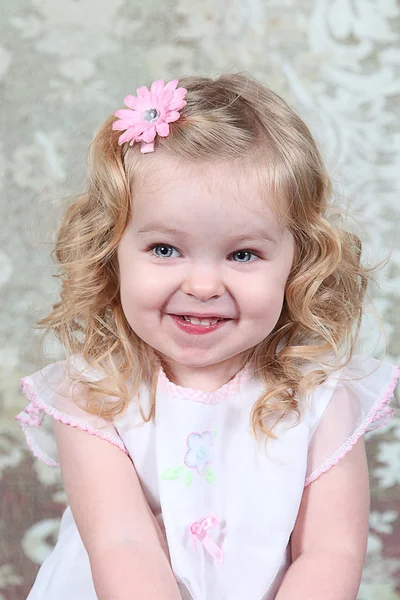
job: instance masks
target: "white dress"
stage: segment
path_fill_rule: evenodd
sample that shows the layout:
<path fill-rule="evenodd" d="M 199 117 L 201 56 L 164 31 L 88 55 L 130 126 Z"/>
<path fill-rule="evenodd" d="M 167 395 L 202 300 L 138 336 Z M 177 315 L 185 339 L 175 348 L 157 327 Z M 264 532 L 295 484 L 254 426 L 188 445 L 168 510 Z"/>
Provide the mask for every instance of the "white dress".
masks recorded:
<path fill-rule="evenodd" d="M 398 368 L 375 360 L 354 358 L 350 366 L 332 376 L 315 390 L 308 404 L 301 407 L 302 419 L 292 428 L 287 420 L 276 429 L 278 440 L 269 440 L 266 450 L 262 439 L 256 441 L 251 431 L 250 411 L 263 389 L 263 384 L 245 369 L 218 390 L 210 393 L 180 387 L 169 381 L 163 371 L 159 373 L 155 419 L 143 424 L 134 398 L 123 416 L 108 423 L 79 409 L 70 398 L 69 383 L 65 371 L 66 361 L 51 364 L 20 382 L 30 404 L 16 417 L 34 454 L 48 465 L 57 466 L 57 451 L 52 430 L 52 418 L 107 440 L 129 455 L 134 464 L 149 504 L 166 536 L 172 566 L 183 600 L 273 600 L 290 562 L 290 536 L 295 524 L 304 488 L 337 463 L 363 434 L 387 422 L 393 412 L 389 405 L 399 372 Z M 41 566 L 28 600 L 96 600 L 88 557 L 69 508 L 63 514 L 57 546 Z M 84 366 L 82 358 L 74 355 L 68 363 L 79 368 Z M 145 408 L 149 397 L 147 390 L 141 389 L 141 403 Z M 87 378 L 99 379 L 98 371 L 88 370 Z"/>

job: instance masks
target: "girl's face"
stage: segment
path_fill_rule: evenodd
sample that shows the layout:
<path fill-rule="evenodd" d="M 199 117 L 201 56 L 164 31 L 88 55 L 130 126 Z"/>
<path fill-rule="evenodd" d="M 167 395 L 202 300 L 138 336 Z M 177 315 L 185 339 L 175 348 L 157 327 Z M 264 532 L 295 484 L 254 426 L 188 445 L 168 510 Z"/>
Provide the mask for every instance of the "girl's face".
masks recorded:
<path fill-rule="evenodd" d="M 133 203 L 133 217 L 126 230 L 118 248 L 121 302 L 127 321 L 138 336 L 162 355 L 176 384 L 211 391 L 221 386 L 237 372 L 242 354 L 266 338 L 274 328 L 281 313 L 286 282 L 292 265 L 294 246 L 292 234 L 281 223 L 271 207 L 270 199 L 263 197 L 260 186 L 248 176 L 239 173 L 237 166 L 224 162 L 209 164 L 188 164 L 154 154 L 146 156 L 146 175 L 136 191 Z"/>

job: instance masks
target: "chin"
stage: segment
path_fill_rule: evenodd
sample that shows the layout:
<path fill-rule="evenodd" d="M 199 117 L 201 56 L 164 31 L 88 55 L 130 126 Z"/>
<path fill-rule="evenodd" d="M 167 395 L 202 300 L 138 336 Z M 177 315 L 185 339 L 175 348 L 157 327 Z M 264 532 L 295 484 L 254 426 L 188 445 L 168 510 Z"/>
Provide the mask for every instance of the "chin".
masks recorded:
<path fill-rule="evenodd" d="M 185 349 L 185 351 L 177 353 L 169 354 L 162 352 L 161 353 L 165 361 L 175 363 L 175 364 L 190 368 L 204 368 L 223 363 L 235 359 L 239 355 L 231 355 L 223 356 L 217 355 L 213 356 L 210 352 L 210 350 L 201 350 L 192 348 L 194 349 Z"/>
<path fill-rule="evenodd" d="M 172 351 L 172 353 L 170 348 L 169 352 L 164 349 L 160 349 L 158 350 L 165 360 L 179 364 L 187 366 L 201 366 L 205 364 L 212 364 L 216 362 L 211 355 L 209 349 L 208 351 L 197 348 L 190 348 L 180 349 L 177 351 Z"/>

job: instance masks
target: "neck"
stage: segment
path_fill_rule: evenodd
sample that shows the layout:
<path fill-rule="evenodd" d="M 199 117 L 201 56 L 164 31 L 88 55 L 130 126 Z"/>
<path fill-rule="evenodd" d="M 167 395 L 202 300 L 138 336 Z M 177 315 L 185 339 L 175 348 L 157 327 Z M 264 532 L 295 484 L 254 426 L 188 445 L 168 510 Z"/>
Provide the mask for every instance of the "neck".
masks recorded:
<path fill-rule="evenodd" d="M 168 362 L 164 356 L 163 361 L 163 367 L 166 374 L 170 381 L 182 387 L 194 389 L 206 392 L 212 392 L 217 390 L 233 378 L 243 367 L 243 361 L 235 357 L 226 361 L 216 364 L 198 367 L 183 365 L 170 361 Z"/>

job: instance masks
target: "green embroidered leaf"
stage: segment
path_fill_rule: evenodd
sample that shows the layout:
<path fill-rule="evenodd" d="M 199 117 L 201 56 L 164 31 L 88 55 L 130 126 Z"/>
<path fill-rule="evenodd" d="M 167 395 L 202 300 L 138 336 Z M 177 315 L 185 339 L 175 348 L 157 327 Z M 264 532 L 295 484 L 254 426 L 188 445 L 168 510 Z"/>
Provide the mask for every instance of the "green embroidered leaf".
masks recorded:
<path fill-rule="evenodd" d="M 216 477 L 211 467 L 207 467 L 206 472 L 206 480 L 207 482 L 212 484 L 215 483 L 216 479 Z"/>
<path fill-rule="evenodd" d="M 185 469 L 186 468 L 182 466 L 180 467 L 174 467 L 166 469 L 161 475 L 161 479 L 166 480 L 174 480 L 179 478 L 183 473 Z"/>
<path fill-rule="evenodd" d="M 217 435 L 217 430 L 215 429 L 213 429 L 212 432 L 213 437 L 216 437 Z"/>
<path fill-rule="evenodd" d="M 184 480 L 184 482 L 186 487 L 189 487 L 192 482 L 193 476 L 193 472 L 187 469 L 185 473 Z"/>

